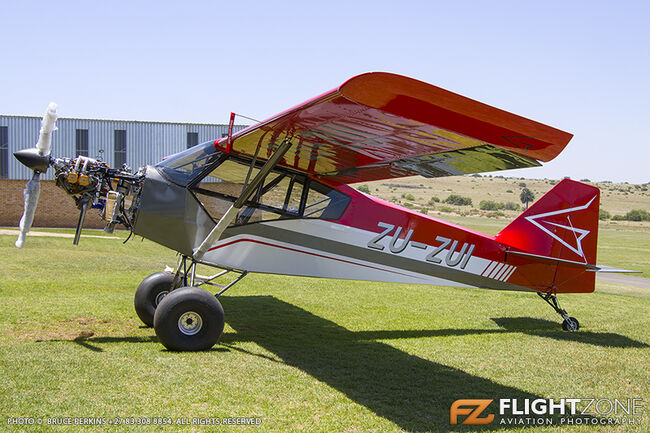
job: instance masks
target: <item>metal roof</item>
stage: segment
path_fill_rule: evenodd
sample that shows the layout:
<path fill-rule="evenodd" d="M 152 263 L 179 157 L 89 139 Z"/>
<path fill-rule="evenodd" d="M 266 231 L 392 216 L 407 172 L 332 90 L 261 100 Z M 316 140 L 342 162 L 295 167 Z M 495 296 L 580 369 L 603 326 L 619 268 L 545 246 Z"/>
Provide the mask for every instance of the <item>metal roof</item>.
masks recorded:
<path fill-rule="evenodd" d="M 196 134 L 197 142 L 200 143 L 221 138 L 227 134 L 228 125 L 221 124 L 156 122 L 125 120 L 59 118 L 56 123 L 57 128 L 52 137 L 52 155 L 56 157 L 77 157 L 76 146 L 77 130 L 86 130 L 88 139 L 88 157 L 100 159 L 115 167 L 115 130 L 126 130 L 126 163 L 134 170 L 143 165 L 153 165 L 164 157 L 186 149 L 188 142 L 188 133 Z M 35 146 L 39 135 L 41 118 L 29 116 L 0 115 L 0 127 L 7 127 L 7 142 L 6 151 L 0 142 L 0 151 L 5 153 L 0 158 L 7 158 L 7 173 L 3 178 L 28 180 L 32 173 L 12 156 L 14 151 Z M 53 171 L 49 170 L 41 178 L 45 180 L 53 180 Z M 235 125 L 234 132 L 243 129 L 245 125 Z"/>

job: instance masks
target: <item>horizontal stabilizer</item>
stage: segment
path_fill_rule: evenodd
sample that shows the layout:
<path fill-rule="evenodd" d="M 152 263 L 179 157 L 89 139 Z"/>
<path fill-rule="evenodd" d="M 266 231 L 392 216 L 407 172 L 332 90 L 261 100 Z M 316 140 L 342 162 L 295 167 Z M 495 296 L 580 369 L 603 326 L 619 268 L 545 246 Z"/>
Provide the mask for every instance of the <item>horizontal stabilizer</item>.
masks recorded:
<path fill-rule="evenodd" d="M 571 267 L 582 268 L 588 270 L 595 271 L 599 271 L 600 267 L 586 263 L 546 256 L 522 252 L 514 251 L 508 251 L 506 257 L 506 263 L 507 261 L 507 256 L 511 255 L 523 257 L 542 263 L 553 264 L 560 264 Z"/>
<path fill-rule="evenodd" d="M 629 270 L 625 269 L 614 268 L 612 267 L 602 265 L 598 265 L 597 267 L 596 265 L 594 271 L 598 272 L 607 273 L 642 273 L 642 271 Z"/>
<path fill-rule="evenodd" d="M 565 266 L 584 269 L 588 271 L 607 273 L 643 273 L 639 271 L 615 268 L 603 265 L 593 265 L 586 263 L 574 261 L 553 257 L 534 254 L 517 251 L 508 251 L 506 255 L 506 263 L 508 256 L 515 256 L 524 257 L 537 262 L 549 264 L 560 264 Z"/>

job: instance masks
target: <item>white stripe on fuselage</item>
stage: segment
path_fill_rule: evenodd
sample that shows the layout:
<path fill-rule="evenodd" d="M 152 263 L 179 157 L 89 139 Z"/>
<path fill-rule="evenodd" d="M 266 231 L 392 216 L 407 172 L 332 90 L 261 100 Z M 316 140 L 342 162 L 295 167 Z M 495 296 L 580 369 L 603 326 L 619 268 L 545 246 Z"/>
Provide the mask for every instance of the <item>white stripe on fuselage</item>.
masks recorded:
<path fill-rule="evenodd" d="M 460 286 L 468 287 L 467 285 L 410 271 L 322 251 L 259 236 L 240 234 L 221 241 L 204 256 L 204 262 L 256 272 L 316 277 L 376 281 L 417 284 Z"/>
<path fill-rule="evenodd" d="M 317 249 L 318 240 L 314 240 L 314 249 L 291 243 L 291 239 L 279 240 L 246 234 L 239 234 L 219 241 L 215 246 L 231 244 L 227 246 L 210 251 L 205 255 L 204 260 L 212 263 L 251 271 L 306 276 L 427 284 L 462 286 L 467 285 L 453 281 L 368 261 L 355 257 L 327 252 Z M 263 222 L 257 224 L 280 228 L 288 231 L 342 243 L 368 250 L 368 242 L 377 236 L 377 232 L 369 231 L 321 220 L 310 219 Z M 447 265 L 444 260 L 437 264 L 425 261 L 425 257 L 434 250 L 434 246 L 411 241 L 400 253 L 391 253 L 389 245 L 392 239 L 392 234 L 378 241 L 380 245 L 384 246 L 383 253 L 418 261 L 434 267 L 454 268 Z M 463 269 L 455 268 L 463 272 L 479 275 L 491 264 L 490 260 L 471 255 Z M 438 256 L 444 258 L 450 250 L 445 248 Z M 500 268 L 504 268 L 501 277 L 508 276 L 502 263 Z M 454 257 L 459 253 L 461 247 L 457 246 Z M 431 241 L 435 241 L 435 233 Z"/>

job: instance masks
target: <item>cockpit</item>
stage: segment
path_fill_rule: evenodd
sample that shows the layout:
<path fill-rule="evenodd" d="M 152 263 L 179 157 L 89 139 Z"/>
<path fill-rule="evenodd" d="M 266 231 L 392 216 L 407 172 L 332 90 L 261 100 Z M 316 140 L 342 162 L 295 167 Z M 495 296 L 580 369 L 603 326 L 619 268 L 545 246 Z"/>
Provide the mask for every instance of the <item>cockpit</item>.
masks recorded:
<path fill-rule="evenodd" d="M 164 160 L 156 165 L 163 175 L 172 182 L 190 190 L 213 220 L 217 221 L 240 195 L 243 189 L 258 173 L 264 162 L 223 153 L 216 149 L 212 142 L 206 142 Z M 263 221 L 293 218 L 314 218 L 334 220 L 340 218 L 351 200 L 347 195 L 318 182 L 301 173 L 277 166 L 266 177 L 239 213 L 233 225 L 239 225 Z"/>

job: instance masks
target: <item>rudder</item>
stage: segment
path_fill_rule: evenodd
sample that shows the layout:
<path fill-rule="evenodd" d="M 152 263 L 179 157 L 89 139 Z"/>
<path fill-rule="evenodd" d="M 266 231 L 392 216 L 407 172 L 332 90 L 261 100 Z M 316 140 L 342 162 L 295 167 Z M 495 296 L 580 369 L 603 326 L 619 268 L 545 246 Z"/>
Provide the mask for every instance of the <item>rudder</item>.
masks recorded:
<path fill-rule="evenodd" d="M 531 206 L 497 235 L 496 240 L 527 252 L 539 255 L 592 264 L 596 262 L 600 191 L 596 187 L 568 179 L 564 179 Z"/>

